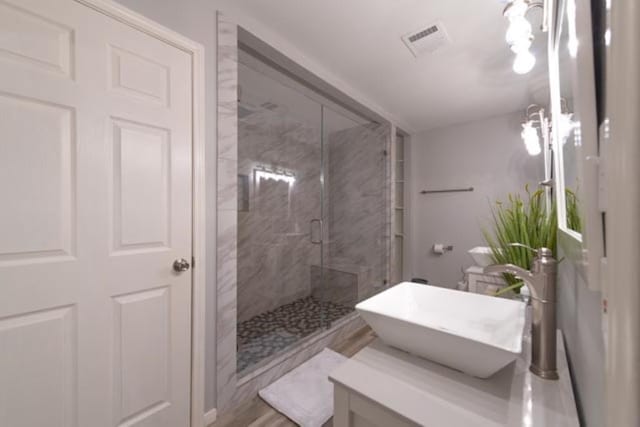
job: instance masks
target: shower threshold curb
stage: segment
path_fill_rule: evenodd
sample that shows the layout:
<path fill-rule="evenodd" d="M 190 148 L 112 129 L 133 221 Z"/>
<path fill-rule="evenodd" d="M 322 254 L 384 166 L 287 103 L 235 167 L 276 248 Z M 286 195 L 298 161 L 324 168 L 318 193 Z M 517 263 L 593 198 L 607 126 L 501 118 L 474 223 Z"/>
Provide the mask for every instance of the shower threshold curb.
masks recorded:
<path fill-rule="evenodd" d="M 337 321 L 333 322 L 331 328 L 325 330 L 311 335 L 302 341 L 302 343 L 282 353 L 266 364 L 255 369 L 239 378 L 237 382 L 237 387 L 240 387 L 273 368 L 300 352 L 308 348 L 320 340 L 337 331 L 337 330 L 360 317 L 357 312 L 354 312 Z"/>

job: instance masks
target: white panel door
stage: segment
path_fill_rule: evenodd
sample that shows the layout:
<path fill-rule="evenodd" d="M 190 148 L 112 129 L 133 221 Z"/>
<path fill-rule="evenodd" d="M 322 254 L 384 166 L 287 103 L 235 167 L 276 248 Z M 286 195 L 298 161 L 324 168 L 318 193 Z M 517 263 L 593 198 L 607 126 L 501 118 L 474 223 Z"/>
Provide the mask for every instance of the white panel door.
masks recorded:
<path fill-rule="evenodd" d="M 191 305 L 191 271 L 174 272 L 171 265 L 179 257 L 191 261 L 192 208 L 191 167 L 192 162 L 191 55 L 72 0 L 0 0 L 0 237 L 0 427 L 100 427 L 115 426 L 176 427 L 189 426 Z"/>

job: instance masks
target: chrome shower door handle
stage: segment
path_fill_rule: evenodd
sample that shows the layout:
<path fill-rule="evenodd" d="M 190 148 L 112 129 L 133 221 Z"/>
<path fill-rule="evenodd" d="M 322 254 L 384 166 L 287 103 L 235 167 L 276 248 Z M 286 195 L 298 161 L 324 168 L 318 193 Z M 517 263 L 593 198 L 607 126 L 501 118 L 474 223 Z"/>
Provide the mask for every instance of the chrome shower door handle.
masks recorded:
<path fill-rule="evenodd" d="M 310 242 L 313 244 L 322 244 L 323 242 L 323 221 L 320 219 L 312 219 L 310 222 Z M 319 227 L 320 238 L 318 240 L 314 240 L 314 229 L 313 225 L 314 223 L 318 223 Z"/>

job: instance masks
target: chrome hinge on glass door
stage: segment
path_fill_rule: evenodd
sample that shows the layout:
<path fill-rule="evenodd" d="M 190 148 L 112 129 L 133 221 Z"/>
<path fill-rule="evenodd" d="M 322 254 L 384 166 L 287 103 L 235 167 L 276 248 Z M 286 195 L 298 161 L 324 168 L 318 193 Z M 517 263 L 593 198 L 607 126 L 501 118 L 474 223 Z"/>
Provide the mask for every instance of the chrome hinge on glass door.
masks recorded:
<path fill-rule="evenodd" d="M 312 244 L 322 244 L 323 242 L 323 221 L 320 219 L 312 219 L 310 222 L 310 240 Z M 319 239 L 315 240 L 314 239 L 314 223 L 317 223 L 319 226 Z"/>

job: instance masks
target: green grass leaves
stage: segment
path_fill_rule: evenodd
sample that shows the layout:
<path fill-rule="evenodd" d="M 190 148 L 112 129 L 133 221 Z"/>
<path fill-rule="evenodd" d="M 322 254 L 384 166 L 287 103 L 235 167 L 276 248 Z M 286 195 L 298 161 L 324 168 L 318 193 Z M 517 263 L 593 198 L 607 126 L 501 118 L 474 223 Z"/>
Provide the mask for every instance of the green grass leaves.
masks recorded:
<path fill-rule="evenodd" d="M 483 229 L 483 235 L 492 252 L 493 261 L 497 264 L 511 263 L 526 269 L 530 269 L 534 256 L 533 252 L 525 248 L 508 246 L 512 243 L 520 243 L 536 249 L 542 247 L 550 248 L 555 256 L 557 252 L 557 219 L 555 202 L 551 207 L 548 215 L 546 205 L 544 189 L 541 189 L 531 192 L 527 184 L 524 197 L 519 194 L 509 194 L 506 202 L 498 201 L 491 207 L 493 226 L 490 231 Z M 517 292 L 522 284 L 514 276 L 506 274 L 505 278 L 510 288 Z"/>

